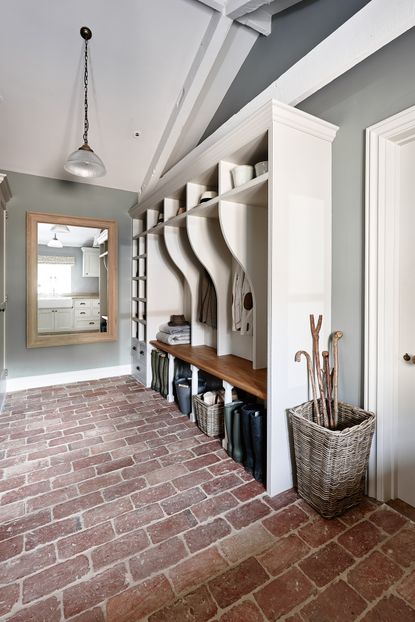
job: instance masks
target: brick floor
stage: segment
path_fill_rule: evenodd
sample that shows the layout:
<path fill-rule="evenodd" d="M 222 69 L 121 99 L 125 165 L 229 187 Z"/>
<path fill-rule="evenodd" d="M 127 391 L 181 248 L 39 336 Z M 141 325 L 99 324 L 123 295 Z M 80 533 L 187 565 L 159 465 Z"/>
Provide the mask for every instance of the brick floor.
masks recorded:
<path fill-rule="evenodd" d="M 344 622 L 359 621 L 410 622 L 415 620 L 415 524 L 407 507 L 381 505 L 369 499 L 337 520 L 325 521 L 291 490 L 270 500 L 262 487 L 226 455 L 218 442 L 205 436 L 172 406 L 151 390 L 145 390 L 129 376 L 10 394 L 0 424 L 0 619 L 9 622 L 140 622 L 202 622 L 206 621 L 241 622 L 284 620 L 295 622 Z"/>

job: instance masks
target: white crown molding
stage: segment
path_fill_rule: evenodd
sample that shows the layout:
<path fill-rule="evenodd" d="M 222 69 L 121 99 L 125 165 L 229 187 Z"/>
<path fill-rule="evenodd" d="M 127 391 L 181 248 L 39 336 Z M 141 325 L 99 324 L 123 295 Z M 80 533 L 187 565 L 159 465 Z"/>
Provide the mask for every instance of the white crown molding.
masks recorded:
<path fill-rule="evenodd" d="M 377 429 L 369 465 L 369 495 L 385 501 L 396 497 L 396 462 L 397 376 L 399 315 L 398 310 L 398 252 L 399 210 L 395 208 L 399 203 L 400 146 L 415 139 L 415 106 L 368 128 L 366 132 L 366 177 L 365 282 L 365 345 L 364 368 L 364 407 L 377 413 Z"/>
<path fill-rule="evenodd" d="M 35 388 L 93 380 L 127 375 L 131 375 L 131 364 L 123 365 L 66 372 L 23 377 L 11 378 L 7 378 L 7 393 Z"/>

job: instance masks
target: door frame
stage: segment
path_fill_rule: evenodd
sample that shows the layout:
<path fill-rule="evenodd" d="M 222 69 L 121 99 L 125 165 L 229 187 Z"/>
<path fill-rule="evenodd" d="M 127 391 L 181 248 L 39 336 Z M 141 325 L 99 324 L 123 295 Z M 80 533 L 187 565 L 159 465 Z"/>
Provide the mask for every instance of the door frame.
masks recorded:
<path fill-rule="evenodd" d="M 397 497 L 397 427 L 399 343 L 399 259 L 400 147 L 415 140 L 415 105 L 366 129 L 366 198 L 365 221 L 365 318 L 364 371 L 364 407 L 377 413 L 377 425 L 369 463 L 369 495 L 384 502 Z"/>

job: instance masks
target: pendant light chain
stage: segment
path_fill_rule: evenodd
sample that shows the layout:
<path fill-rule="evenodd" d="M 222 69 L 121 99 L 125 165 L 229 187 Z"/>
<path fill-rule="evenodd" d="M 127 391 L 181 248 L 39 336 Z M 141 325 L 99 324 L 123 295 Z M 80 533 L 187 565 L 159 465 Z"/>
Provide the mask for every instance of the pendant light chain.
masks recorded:
<path fill-rule="evenodd" d="M 88 41 L 89 40 L 85 39 L 85 48 L 84 57 L 85 61 L 84 74 L 84 131 L 83 136 L 84 144 L 88 144 L 88 132 L 89 128 L 88 113 Z"/>

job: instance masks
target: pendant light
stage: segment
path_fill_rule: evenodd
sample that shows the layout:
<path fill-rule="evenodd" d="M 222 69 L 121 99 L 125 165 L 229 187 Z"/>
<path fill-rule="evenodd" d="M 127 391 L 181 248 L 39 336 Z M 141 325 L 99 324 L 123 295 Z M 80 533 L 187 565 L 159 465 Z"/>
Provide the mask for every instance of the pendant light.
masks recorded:
<path fill-rule="evenodd" d="M 51 231 L 57 233 L 69 233 L 70 231 L 69 227 L 66 225 L 62 224 L 58 224 L 51 227 Z"/>
<path fill-rule="evenodd" d="M 80 34 L 85 43 L 84 52 L 84 122 L 83 145 L 69 155 L 64 165 L 64 169 L 73 175 L 87 178 L 100 177 L 106 174 L 106 170 L 102 161 L 93 151 L 88 143 L 88 132 L 89 128 L 88 111 L 88 42 L 92 36 L 92 31 L 85 26 L 80 29 Z"/>
<path fill-rule="evenodd" d="M 62 248 L 63 247 L 63 243 L 59 239 L 58 240 L 55 232 L 54 238 L 50 240 L 47 244 L 48 247 L 58 248 Z"/>

